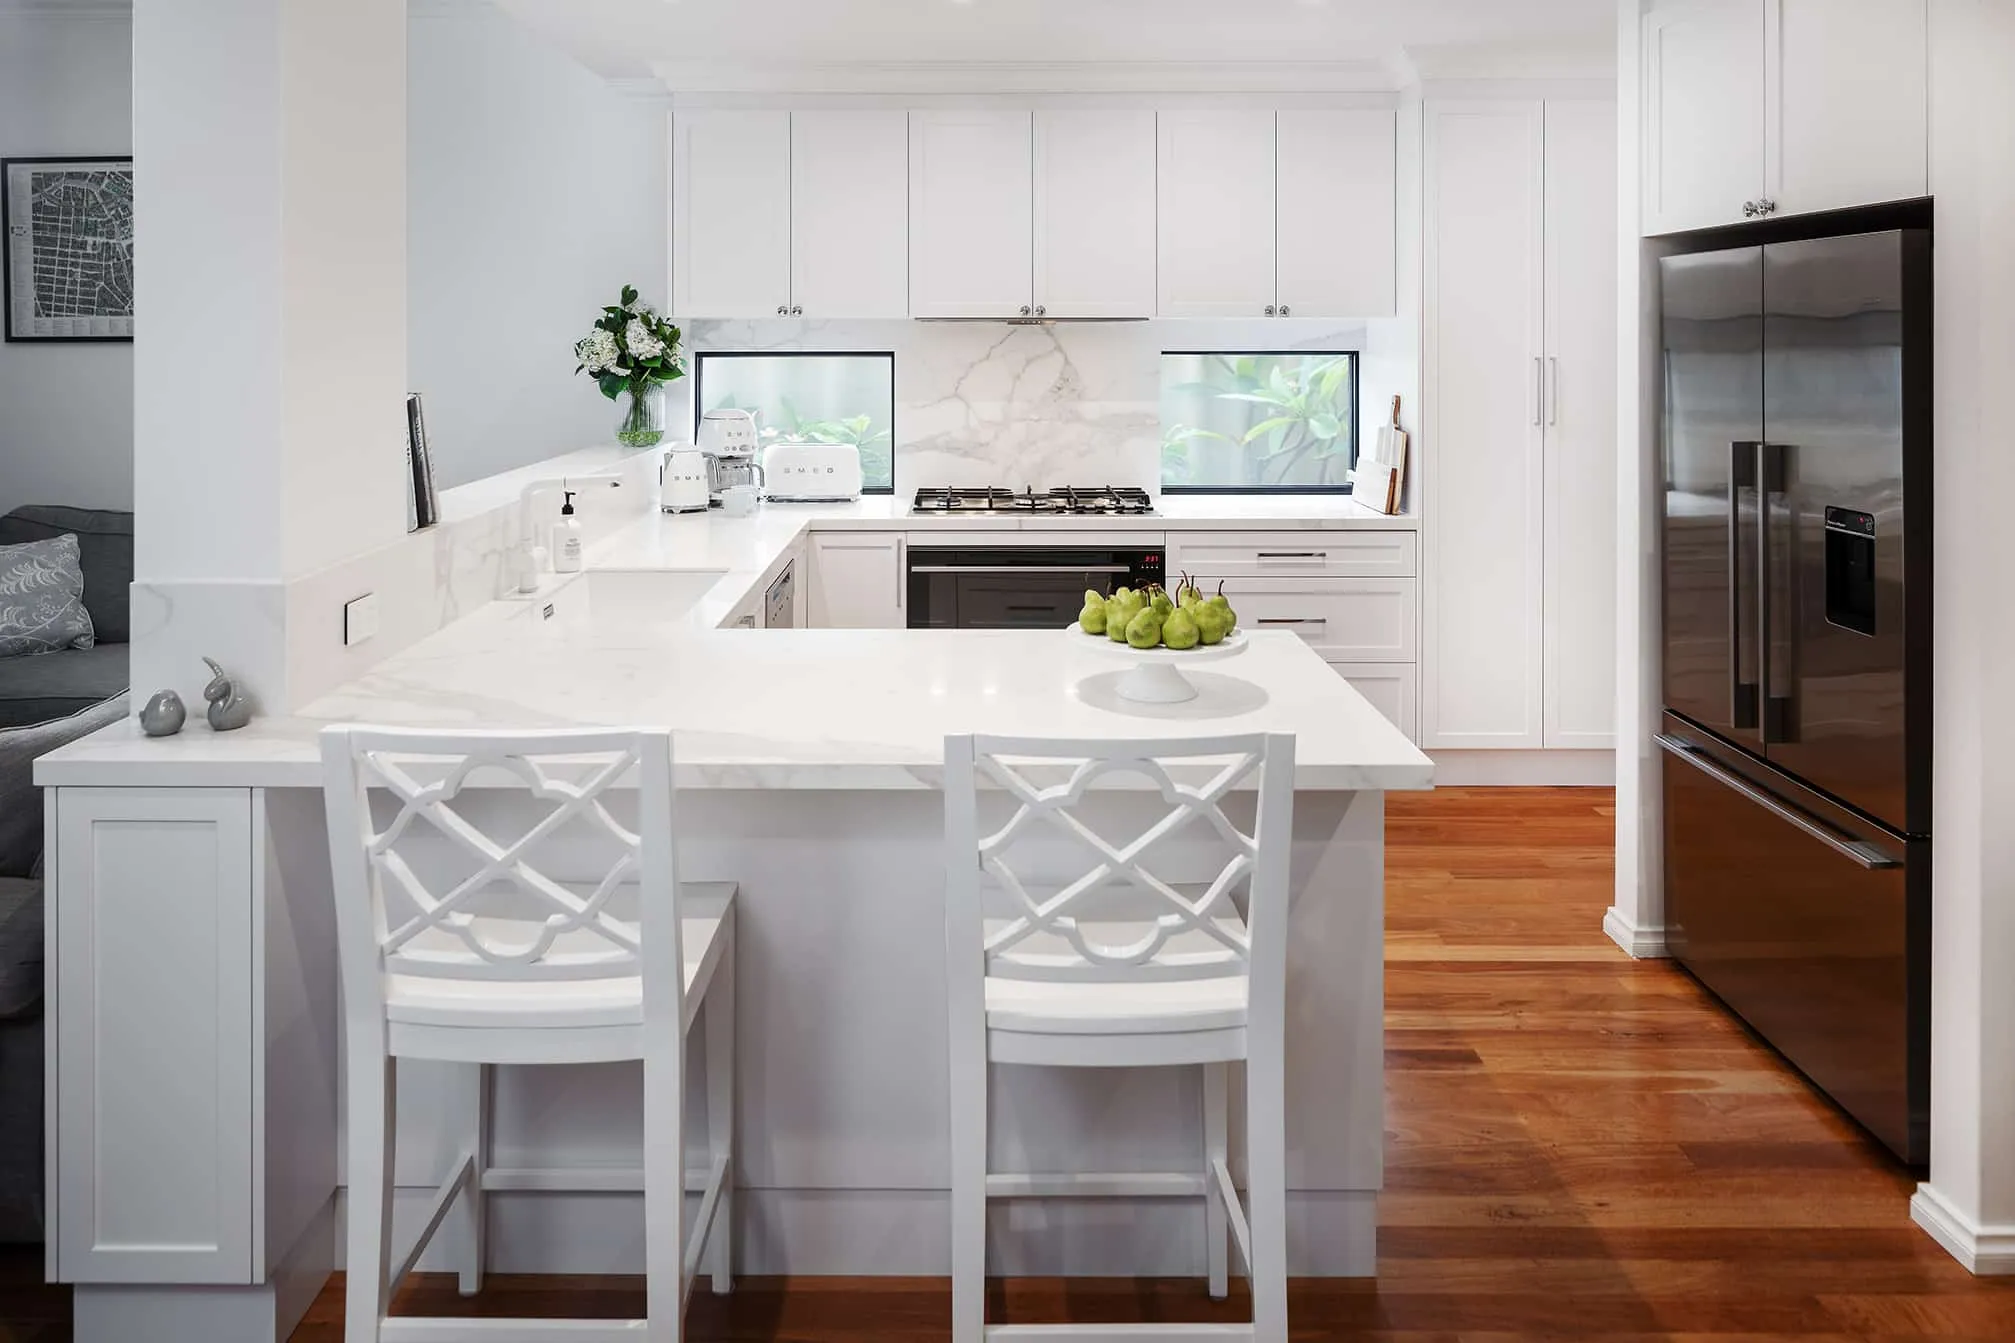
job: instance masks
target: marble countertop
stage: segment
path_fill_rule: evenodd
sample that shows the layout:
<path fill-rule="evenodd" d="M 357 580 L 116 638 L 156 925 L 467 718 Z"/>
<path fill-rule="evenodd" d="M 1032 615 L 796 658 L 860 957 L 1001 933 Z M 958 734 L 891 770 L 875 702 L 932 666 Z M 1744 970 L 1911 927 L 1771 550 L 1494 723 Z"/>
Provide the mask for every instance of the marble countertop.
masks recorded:
<path fill-rule="evenodd" d="M 716 628 L 782 565 L 808 530 L 941 528 L 886 497 L 845 505 L 771 505 L 749 519 L 655 514 L 590 549 L 588 570 L 719 573 L 691 610 L 669 620 L 540 618 L 543 606 L 580 575 L 549 578 L 536 598 L 501 599 L 396 655 L 288 717 L 261 718 L 237 733 L 212 734 L 198 717 L 179 737 L 150 741 L 129 720 L 37 761 L 36 782 L 49 786 L 319 787 L 316 733 L 328 723 L 350 721 L 444 728 L 637 724 L 673 727 L 679 786 L 725 788 L 874 789 L 935 787 L 946 733 L 1126 738 L 1281 731 L 1298 734 L 1297 786 L 1306 789 L 1413 789 L 1431 786 L 1432 763 L 1291 632 L 1254 631 L 1246 654 L 1191 673 L 1207 690 L 1201 701 L 1168 710 L 1114 701 L 1109 683 L 1129 666 L 1124 656 L 1063 631 L 743 630 Z M 1273 518 L 1198 499 L 1178 501 L 1219 525 L 1334 526 L 1304 512 Z M 1076 530 L 1164 530 L 1176 517 L 1068 521 Z M 1413 525 L 1358 509 L 1385 525 Z"/>

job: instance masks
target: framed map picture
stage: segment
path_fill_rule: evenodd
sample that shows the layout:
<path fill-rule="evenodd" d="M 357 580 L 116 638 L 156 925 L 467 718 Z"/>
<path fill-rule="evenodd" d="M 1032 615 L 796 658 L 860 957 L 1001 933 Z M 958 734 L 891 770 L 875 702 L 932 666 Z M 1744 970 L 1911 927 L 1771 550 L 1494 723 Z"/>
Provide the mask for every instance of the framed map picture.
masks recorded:
<path fill-rule="evenodd" d="M 4 267 L 0 267 L 7 340 L 131 341 L 133 337 L 133 171 L 130 157 L 0 159 L 0 219 L 4 219 Z"/>

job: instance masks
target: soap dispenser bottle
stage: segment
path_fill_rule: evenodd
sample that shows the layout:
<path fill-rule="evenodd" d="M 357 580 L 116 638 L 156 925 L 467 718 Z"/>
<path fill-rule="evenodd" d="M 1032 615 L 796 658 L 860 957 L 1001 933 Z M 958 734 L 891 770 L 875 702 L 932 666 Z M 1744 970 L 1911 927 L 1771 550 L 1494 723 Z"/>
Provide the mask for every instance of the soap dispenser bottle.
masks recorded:
<path fill-rule="evenodd" d="M 566 489 L 560 520 L 553 529 L 552 562 L 555 573 L 575 573 L 581 571 L 583 544 L 581 527 L 572 503 L 575 492 Z"/>

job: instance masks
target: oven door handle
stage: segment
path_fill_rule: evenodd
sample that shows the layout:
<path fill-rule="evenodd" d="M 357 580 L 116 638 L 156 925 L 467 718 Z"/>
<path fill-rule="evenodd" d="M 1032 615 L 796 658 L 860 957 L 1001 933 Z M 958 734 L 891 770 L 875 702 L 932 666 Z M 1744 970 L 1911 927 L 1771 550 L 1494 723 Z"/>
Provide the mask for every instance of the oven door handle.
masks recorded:
<path fill-rule="evenodd" d="M 934 574 L 1048 574 L 1055 573 L 1128 574 L 1134 571 L 1132 566 L 1121 564 L 1101 564 L 1065 565 L 1045 564 L 1023 565 L 962 565 L 912 564 L 909 571 L 913 573 Z"/>

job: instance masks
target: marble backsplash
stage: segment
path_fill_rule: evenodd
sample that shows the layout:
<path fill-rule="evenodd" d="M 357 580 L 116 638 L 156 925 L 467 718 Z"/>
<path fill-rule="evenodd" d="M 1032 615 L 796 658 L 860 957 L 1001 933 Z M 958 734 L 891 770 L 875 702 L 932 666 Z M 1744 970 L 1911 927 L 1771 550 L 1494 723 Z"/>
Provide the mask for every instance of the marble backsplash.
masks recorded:
<path fill-rule="evenodd" d="M 754 320 L 693 322 L 685 331 L 691 352 L 887 352 L 895 354 L 895 481 L 899 495 L 927 485 L 1006 485 L 1011 487 L 1103 483 L 1158 488 L 1160 479 L 1160 356 L 1165 351 L 1365 350 L 1388 341 L 1397 322 L 1254 321 L 1065 323 L 1049 326 L 1013 326 L 995 322 Z M 1380 363 L 1368 353 L 1363 366 L 1361 405 L 1383 406 Z M 689 408 L 672 414 L 674 424 L 690 424 Z M 691 395 L 694 379 L 673 385 Z M 1363 423 L 1382 423 L 1380 410 Z"/>

